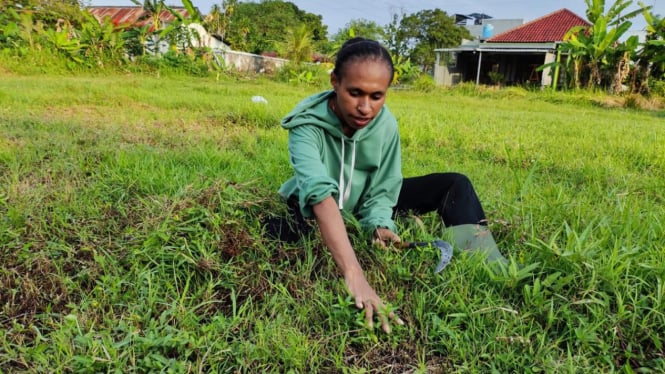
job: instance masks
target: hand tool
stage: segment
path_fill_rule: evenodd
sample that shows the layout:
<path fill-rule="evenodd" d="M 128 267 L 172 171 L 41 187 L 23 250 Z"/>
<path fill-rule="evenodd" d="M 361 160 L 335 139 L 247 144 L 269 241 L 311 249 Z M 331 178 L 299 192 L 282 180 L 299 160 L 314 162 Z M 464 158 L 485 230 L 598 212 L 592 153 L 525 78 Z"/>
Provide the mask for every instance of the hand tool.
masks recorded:
<path fill-rule="evenodd" d="M 423 241 L 421 242 L 403 242 L 399 245 L 403 248 L 407 248 L 410 249 L 418 247 L 426 247 L 431 246 L 440 250 L 440 256 L 438 264 L 435 269 L 435 273 L 439 273 L 450 263 L 453 253 L 453 249 L 450 243 L 443 240 L 438 239 L 430 242 Z"/>

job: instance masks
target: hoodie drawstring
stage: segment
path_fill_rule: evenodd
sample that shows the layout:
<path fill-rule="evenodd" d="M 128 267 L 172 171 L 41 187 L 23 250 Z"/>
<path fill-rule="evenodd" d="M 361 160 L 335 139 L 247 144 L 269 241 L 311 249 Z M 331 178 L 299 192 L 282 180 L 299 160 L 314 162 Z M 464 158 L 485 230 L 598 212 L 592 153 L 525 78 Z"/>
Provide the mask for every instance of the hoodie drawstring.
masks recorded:
<path fill-rule="evenodd" d="M 345 150 L 345 141 L 343 137 L 341 140 L 342 145 L 341 160 L 339 183 L 339 190 L 338 206 L 341 211 L 344 205 L 348 200 L 351 192 L 352 180 L 353 175 L 355 166 L 356 148 L 356 141 L 354 138 L 353 143 L 351 159 L 351 165 L 349 179 L 346 185 L 344 180 Z"/>

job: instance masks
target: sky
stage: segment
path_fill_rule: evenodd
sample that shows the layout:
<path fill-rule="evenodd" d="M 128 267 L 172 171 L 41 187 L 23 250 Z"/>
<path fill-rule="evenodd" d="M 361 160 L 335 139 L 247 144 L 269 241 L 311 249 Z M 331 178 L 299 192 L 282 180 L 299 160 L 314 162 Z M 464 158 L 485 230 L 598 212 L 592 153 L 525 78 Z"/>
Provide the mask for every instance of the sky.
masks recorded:
<path fill-rule="evenodd" d="M 376 22 L 380 25 L 387 25 L 392 19 L 392 15 L 404 13 L 409 14 L 415 13 L 421 10 L 438 8 L 451 15 L 456 14 L 484 13 L 496 19 L 520 19 L 527 22 L 565 7 L 585 19 L 586 5 L 584 0 L 408 0 L 375 0 L 371 1 L 355 0 L 288 0 L 296 5 L 299 9 L 322 16 L 323 24 L 328 26 L 328 31 L 331 36 L 346 25 L 352 20 L 363 19 Z M 134 5 L 130 0 L 84 0 L 92 5 L 107 5 L 111 6 Z M 213 4 L 221 4 L 222 0 L 193 0 L 194 5 L 204 14 L 208 13 Z M 653 5 L 653 13 L 665 16 L 665 0 L 641 0 L 647 5 Z M 630 33 L 637 33 L 645 26 L 641 15 L 632 20 L 633 24 Z M 181 5 L 180 0 L 166 0 L 167 5 Z M 605 2 L 609 4 L 614 0 L 609 0 Z"/>

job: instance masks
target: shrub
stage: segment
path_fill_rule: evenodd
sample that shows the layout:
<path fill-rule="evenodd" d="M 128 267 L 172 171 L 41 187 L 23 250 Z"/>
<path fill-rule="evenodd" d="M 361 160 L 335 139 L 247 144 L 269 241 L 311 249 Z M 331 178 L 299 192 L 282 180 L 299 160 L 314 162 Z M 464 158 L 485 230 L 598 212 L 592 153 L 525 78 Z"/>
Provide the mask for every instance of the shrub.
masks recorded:
<path fill-rule="evenodd" d="M 624 106 L 625 108 L 638 109 L 642 107 L 640 103 L 640 99 L 639 95 L 631 94 L 625 97 Z"/>
<path fill-rule="evenodd" d="M 395 71 L 393 82 L 393 84 L 405 84 L 413 82 L 418 78 L 421 73 L 419 67 L 411 63 L 410 59 L 405 59 L 400 56 L 397 57 L 393 56 L 393 63 Z"/>
<path fill-rule="evenodd" d="M 474 83 L 472 82 L 463 82 L 456 85 L 452 88 L 454 91 L 466 96 L 479 96 L 481 93 L 481 88 Z"/>
<path fill-rule="evenodd" d="M 433 91 L 436 87 L 436 83 L 432 76 L 428 74 L 421 74 L 415 81 L 413 85 L 414 89 L 419 90 L 417 91 L 429 92 Z"/>
<path fill-rule="evenodd" d="M 652 93 L 653 94 L 661 97 L 665 97 L 665 80 L 655 80 L 657 81 L 653 81 L 651 89 Z"/>
<path fill-rule="evenodd" d="M 150 70 L 158 70 L 166 72 L 182 73 L 195 76 L 207 76 L 210 71 L 208 64 L 203 60 L 194 56 L 192 56 L 174 51 L 170 51 L 162 55 L 146 55 L 138 57 L 136 61 L 138 65 L 143 65 Z"/>
<path fill-rule="evenodd" d="M 505 76 L 501 73 L 492 71 L 491 70 L 488 74 L 489 77 L 493 83 L 493 84 L 497 85 L 501 85 L 503 84 L 505 80 Z"/>
<path fill-rule="evenodd" d="M 274 79 L 280 82 L 299 84 L 316 85 L 325 85 L 329 80 L 329 72 L 327 68 L 330 64 L 297 64 L 289 63 L 279 68 Z"/>

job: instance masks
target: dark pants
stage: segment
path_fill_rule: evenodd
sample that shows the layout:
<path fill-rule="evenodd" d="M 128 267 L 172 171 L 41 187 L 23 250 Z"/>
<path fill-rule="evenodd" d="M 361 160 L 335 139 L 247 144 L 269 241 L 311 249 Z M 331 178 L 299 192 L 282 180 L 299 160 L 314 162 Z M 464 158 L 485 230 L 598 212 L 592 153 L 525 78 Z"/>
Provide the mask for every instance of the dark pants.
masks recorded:
<path fill-rule="evenodd" d="M 486 218 L 479 200 L 471 182 L 465 175 L 457 173 L 436 173 L 423 176 L 404 179 L 397 204 L 394 209 L 394 216 L 404 214 L 410 211 L 420 214 L 436 211 L 442 219 L 446 227 L 467 224 L 486 224 Z"/>
<path fill-rule="evenodd" d="M 418 177 L 404 178 L 397 204 L 393 210 L 393 217 L 411 212 L 421 214 L 436 211 L 442 219 L 446 227 L 467 224 L 486 224 L 486 218 L 482 207 L 470 180 L 464 174 L 454 173 L 436 173 Z M 280 217 L 270 218 L 264 223 L 267 235 L 272 238 L 288 242 L 298 241 L 301 235 L 307 234 L 312 231 L 312 226 L 305 220 L 300 211 L 297 198 L 290 198 L 287 202 L 288 210 L 290 217 L 284 218 Z"/>

